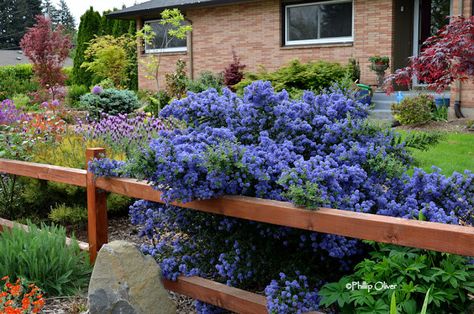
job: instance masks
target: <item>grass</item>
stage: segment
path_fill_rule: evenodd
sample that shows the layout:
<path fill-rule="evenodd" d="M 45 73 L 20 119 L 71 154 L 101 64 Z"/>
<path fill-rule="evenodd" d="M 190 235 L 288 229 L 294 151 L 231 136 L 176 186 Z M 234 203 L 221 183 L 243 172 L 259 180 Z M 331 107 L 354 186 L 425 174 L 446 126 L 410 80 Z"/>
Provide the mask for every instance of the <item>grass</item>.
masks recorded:
<path fill-rule="evenodd" d="M 462 133 L 455 133 L 447 132 L 442 140 L 435 146 L 426 151 L 413 150 L 413 156 L 416 162 L 416 166 L 423 169 L 428 172 L 432 172 L 432 165 L 441 168 L 442 173 L 449 176 L 454 172 L 458 172 L 462 173 L 466 170 L 474 171 L 474 134 Z M 407 132 L 402 131 L 398 131 L 403 134 Z"/>

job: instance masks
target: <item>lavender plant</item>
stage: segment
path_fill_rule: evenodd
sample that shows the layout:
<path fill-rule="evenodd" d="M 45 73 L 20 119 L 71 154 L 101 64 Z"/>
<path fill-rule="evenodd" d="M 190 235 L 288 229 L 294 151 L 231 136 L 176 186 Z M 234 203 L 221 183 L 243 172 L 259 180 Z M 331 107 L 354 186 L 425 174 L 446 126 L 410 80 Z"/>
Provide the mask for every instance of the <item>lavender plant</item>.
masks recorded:
<path fill-rule="evenodd" d="M 115 116 L 104 114 L 101 115 L 101 119 L 97 121 L 93 120 L 88 123 L 79 120 L 74 132 L 83 137 L 85 141 L 99 141 L 105 143 L 110 148 L 119 153 L 125 153 L 128 157 L 136 150 L 147 145 L 148 142 L 161 130 L 166 129 L 160 119 L 146 115 L 145 113 L 139 113 L 135 115 L 120 114 Z"/>
<path fill-rule="evenodd" d="M 352 94 L 335 89 L 317 95 L 306 91 L 300 100 L 291 100 L 285 90 L 276 94 L 268 82 L 256 82 L 246 88 L 243 98 L 226 89 L 220 94 L 212 89 L 174 101 L 160 112 L 163 118 L 173 117 L 187 122 L 188 128 L 161 131 L 150 141 L 149 146 L 117 169 L 110 160 L 96 160 L 93 165 L 101 175 L 128 175 L 148 180 L 157 189 L 162 191 L 165 202 L 213 198 L 225 194 L 239 194 L 277 200 L 288 200 L 312 209 L 324 206 L 353 211 L 448 223 L 471 223 L 474 210 L 472 183 L 474 176 L 471 172 L 447 178 L 438 173 L 427 174 L 418 169 L 412 179 L 404 174 L 411 164 L 411 157 L 396 133 L 383 130 L 367 122 L 368 107 L 358 102 Z M 181 274 L 214 278 L 232 286 L 267 292 L 269 311 L 276 313 L 290 313 L 318 309 L 317 290 L 321 282 L 335 280 L 368 253 L 366 245 L 357 240 L 333 235 L 302 231 L 193 212 L 185 209 L 139 201 L 130 210 L 132 222 L 142 227 L 141 235 L 149 237 L 150 243 L 142 247 L 144 252 L 153 256 L 160 262 L 165 277 L 174 279 Z M 299 271 L 297 280 L 281 280 L 280 273 L 292 274 Z M 215 308 L 199 303 L 197 307 L 202 313 L 211 313 Z"/>

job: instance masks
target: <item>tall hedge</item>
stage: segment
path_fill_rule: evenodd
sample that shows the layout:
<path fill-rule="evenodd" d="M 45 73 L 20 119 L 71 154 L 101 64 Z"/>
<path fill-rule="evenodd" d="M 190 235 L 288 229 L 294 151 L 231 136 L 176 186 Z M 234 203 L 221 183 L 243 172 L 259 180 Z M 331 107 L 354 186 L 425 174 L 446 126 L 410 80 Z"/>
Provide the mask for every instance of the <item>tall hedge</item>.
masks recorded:
<path fill-rule="evenodd" d="M 93 7 L 90 7 L 90 9 L 84 13 L 81 17 L 77 39 L 77 44 L 76 53 L 74 59 L 73 75 L 75 84 L 82 85 L 90 86 L 92 83 L 92 74 L 88 72 L 83 68 L 80 67 L 84 61 L 84 53 L 87 48 L 89 41 L 94 38 L 95 35 L 101 34 L 101 30 L 102 22 L 100 13 L 94 11 Z"/>

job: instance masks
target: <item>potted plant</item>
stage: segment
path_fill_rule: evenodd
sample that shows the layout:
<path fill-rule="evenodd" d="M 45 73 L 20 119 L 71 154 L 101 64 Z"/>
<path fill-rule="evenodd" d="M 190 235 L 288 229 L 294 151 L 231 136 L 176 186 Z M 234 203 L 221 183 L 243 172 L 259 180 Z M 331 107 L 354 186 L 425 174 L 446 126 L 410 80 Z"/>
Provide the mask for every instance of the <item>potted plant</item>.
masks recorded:
<path fill-rule="evenodd" d="M 389 67 L 389 57 L 385 56 L 373 56 L 368 59 L 371 62 L 370 69 L 377 73 L 377 84 L 379 88 L 381 88 L 384 82 L 385 72 Z"/>

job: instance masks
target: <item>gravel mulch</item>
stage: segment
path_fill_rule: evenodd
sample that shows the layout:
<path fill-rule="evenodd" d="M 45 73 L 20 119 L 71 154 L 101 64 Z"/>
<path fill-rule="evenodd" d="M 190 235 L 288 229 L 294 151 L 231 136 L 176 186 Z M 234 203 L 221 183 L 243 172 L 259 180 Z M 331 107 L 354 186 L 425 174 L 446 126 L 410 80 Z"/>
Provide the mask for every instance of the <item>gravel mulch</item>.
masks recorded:
<path fill-rule="evenodd" d="M 71 297 L 51 298 L 46 300 L 46 304 L 43 309 L 43 313 L 66 314 L 78 314 L 87 311 L 87 296 L 75 296 Z M 109 241 L 119 240 L 123 240 L 135 243 L 139 245 L 145 241 L 138 237 L 138 229 L 130 223 L 128 217 L 116 217 L 109 219 Z M 176 303 L 177 309 L 177 314 L 196 314 L 193 303 L 193 299 L 188 297 L 171 292 L 169 297 Z M 75 230 L 74 233 L 77 239 L 81 241 L 87 242 L 87 232 L 83 230 Z"/>

